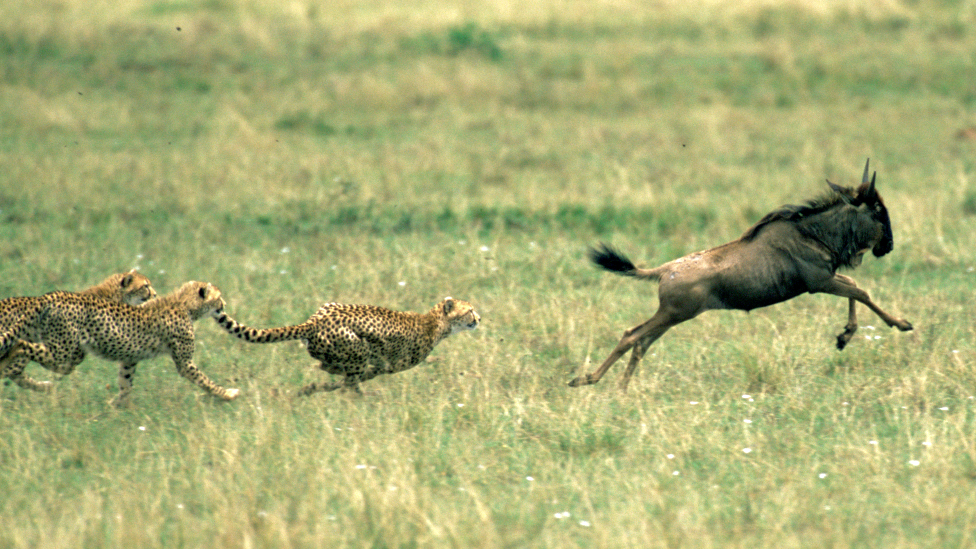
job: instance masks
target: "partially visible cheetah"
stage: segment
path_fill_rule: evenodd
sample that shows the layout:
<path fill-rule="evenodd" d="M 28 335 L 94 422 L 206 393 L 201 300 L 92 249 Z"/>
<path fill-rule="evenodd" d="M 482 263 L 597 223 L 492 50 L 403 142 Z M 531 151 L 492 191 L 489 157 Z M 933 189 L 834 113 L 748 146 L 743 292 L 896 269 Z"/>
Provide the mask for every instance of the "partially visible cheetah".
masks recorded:
<path fill-rule="evenodd" d="M 290 340 L 303 340 L 311 357 L 321 362 L 320 368 L 328 373 L 345 376 L 342 380 L 329 383 L 311 383 L 300 390 L 299 395 L 308 395 L 318 391 L 331 391 L 346 387 L 360 393 L 359 384 L 381 374 L 393 374 L 414 367 L 426 358 L 435 345 L 453 333 L 476 328 L 481 319 L 470 303 L 448 297 L 436 305 L 426 313 L 401 312 L 375 306 L 329 303 L 324 305 L 304 323 L 297 325 L 261 330 L 242 325 L 221 311 L 214 313 L 215 321 L 234 336 L 252 343 L 269 343 Z"/>
<path fill-rule="evenodd" d="M 70 292 L 56 291 L 42 296 L 13 297 L 0 300 L 0 360 L 6 357 L 10 348 L 19 339 L 37 343 L 41 340 L 38 326 L 39 314 L 47 302 Z M 147 276 L 132 270 L 128 272 L 113 274 L 95 286 L 79 291 L 79 295 L 95 296 L 110 301 L 137 306 L 157 296 Z M 25 388 L 42 389 L 50 384 L 38 382 L 25 375 L 17 380 L 18 384 Z"/>
<path fill-rule="evenodd" d="M 207 282 L 188 282 L 172 293 L 135 307 L 90 296 L 67 293 L 54 296 L 43 305 L 37 326 L 41 343 L 18 340 L 7 357 L 0 362 L 0 372 L 16 381 L 20 378 L 26 365 L 32 360 L 57 373 L 67 375 L 90 353 L 120 363 L 118 382 L 120 391 L 115 402 L 122 402 L 130 392 L 137 362 L 164 354 L 171 356 L 179 373 L 211 394 L 226 400 L 233 400 L 238 394 L 238 389 L 226 389 L 214 383 L 193 364 L 194 321 L 222 309 L 224 302 L 218 289 Z"/>

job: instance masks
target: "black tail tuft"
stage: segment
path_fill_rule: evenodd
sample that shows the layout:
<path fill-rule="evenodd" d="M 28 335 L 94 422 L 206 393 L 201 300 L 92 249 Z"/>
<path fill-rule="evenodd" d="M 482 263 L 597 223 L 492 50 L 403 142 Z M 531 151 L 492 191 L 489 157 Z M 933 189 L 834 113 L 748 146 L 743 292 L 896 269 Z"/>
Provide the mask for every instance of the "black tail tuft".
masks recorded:
<path fill-rule="evenodd" d="M 590 248 L 589 253 L 590 260 L 602 268 L 609 271 L 624 274 L 630 274 L 636 270 L 636 266 L 626 257 L 609 245 L 602 242 L 597 248 Z"/>

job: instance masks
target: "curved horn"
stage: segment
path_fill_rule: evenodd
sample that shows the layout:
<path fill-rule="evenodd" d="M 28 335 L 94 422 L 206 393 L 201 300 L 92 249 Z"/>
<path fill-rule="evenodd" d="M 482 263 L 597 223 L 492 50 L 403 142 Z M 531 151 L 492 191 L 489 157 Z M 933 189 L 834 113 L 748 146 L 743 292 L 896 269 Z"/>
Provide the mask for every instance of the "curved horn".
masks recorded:
<path fill-rule="evenodd" d="M 866 184 L 869 183 L 868 174 L 869 176 L 869 163 L 870 159 L 868 158 L 866 162 L 864 172 L 862 178 L 862 184 Z"/>

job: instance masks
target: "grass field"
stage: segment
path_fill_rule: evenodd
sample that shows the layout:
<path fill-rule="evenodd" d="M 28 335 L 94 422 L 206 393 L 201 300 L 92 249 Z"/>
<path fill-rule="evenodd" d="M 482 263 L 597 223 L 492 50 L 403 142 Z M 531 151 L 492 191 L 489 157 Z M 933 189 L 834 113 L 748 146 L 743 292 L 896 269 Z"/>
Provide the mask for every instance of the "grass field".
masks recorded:
<path fill-rule="evenodd" d="M 237 402 L 218 403 L 178 377 L 168 358 L 141 363 L 130 407 L 111 408 L 116 366 L 90 357 L 50 395 L 0 385 L 0 547 L 640 547 L 972 547 L 976 545 L 976 335 L 971 313 L 976 271 L 976 2 L 931 0 L 655 1 L 443 2 L 211 0 L 5 0 L 0 15 L 0 297 L 93 285 L 110 273 L 137 267 L 164 293 L 189 280 L 208 280 L 222 289 L 232 316 L 261 328 L 301 322 L 326 301 L 368 303 L 422 312 L 448 294 L 476 304 L 483 328 L 447 339 L 419 368 L 367 382 L 365 396 L 337 393 L 294 399 L 297 387 L 323 376 L 298 344 L 245 345 L 205 318 L 197 324 L 196 363 L 217 382 L 243 390 Z M 825 192 L 824 178 L 854 184 L 868 156 L 892 217 L 896 249 L 851 273 L 885 309 L 914 323 L 913 333 L 892 332 L 862 306 L 858 337 L 841 353 L 832 344 L 846 321 L 846 302 L 817 294 L 751 313 L 709 313 L 670 332 L 650 349 L 627 394 L 616 389 L 623 362 L 595 386 L 571 389 L 565 383 L 604 359 L 625 329 L 648 318 L 656 306 L 655 285 L 602 274 L 585 261 L 585 247 L 606 240 L 646 267 L 734 239 L 766 212 Z M 34 364 L 32 377 L 55 378 Z"/>

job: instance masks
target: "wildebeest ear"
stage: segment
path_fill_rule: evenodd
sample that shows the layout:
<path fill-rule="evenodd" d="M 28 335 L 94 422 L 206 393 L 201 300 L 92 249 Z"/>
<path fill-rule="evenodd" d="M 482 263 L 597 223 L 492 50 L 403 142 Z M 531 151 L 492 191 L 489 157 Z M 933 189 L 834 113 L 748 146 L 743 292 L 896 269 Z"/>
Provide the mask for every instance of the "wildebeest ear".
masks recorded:
<path fill-rule="evenodd" d="M 850 189 L 837 185 L 833 183 L 828 180 L 826 180 L 829 187 L 835 192 L 839 194 L 841 199 L 847 204 L 852 204 L 852 199 L 850 195 Z"/>
<path fill-rule="evenodd" d="M 450 314 L 454 307 L 454 301 L 452 297 L 446 297 L 443 303 L 443 310 L 445 314 Z"/>

